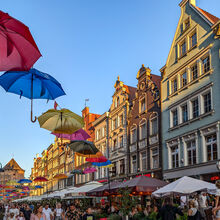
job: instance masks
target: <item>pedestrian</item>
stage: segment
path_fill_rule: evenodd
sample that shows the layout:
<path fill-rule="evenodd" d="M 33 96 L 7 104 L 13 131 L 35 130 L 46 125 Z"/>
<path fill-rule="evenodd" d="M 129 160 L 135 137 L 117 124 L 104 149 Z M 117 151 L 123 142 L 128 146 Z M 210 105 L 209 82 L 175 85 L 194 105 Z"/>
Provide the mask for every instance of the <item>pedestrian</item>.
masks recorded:
<path fill-rule="evenodd" d="M 16 205 L 12 203 L 9 210 L 9 214 L 14 213 L 14 217 L 17 218 L 19 215 L 19 209 L 15 206 Z"/>
<path fill-rule="evenodd" d="M 64 215 L 61 203 L 57 203 L 56 205 L 56 209 L 54 211 L 55 220 L 62 220 L 64 216 L 63 213 Z"/>
<path fill-rule="evenodd" d="M 18 215 L 17 220 L 25 220 L 24 213 L 20 211 L 19 216 Z"/>
<path fill-rule="evenodd" d="M 10 220 L 16 220 L 16 218 L 13 212 L 9 213 L 7 218 L 5 219 Z"/>
<path fill-rule="evenodd" d="M 32 212 L 32 211 L 29 205 L 27 203 L 26 206 L 24 209 L 24 214 L 25 220 L 30 220 L 30 219 Z"/>
<path fill-rule="evenodd" d="M 43 207 L 43 213 L 45 214 L 46 218 L 46 220 L 51 220 L 53 217 L 53 213 L 50 207 L 49 208 L 49 204 L 47 204 L 46 204 L 44 209 Z"/>
<path fill-rule="evenodd" d="M 70 204 L 68 211 L 67 211 L 65 216 L 65 220 L 80 220 L 81 218 L 81 213 L 79 212 L 78 211 L 74 205 L 75 204 Z"/>
<path fill-rule="evenodd" d="M 44 213 L 43 212 L 43 206 L 41 205 L 37 205 L 36 207 L 35 205 L 34 211 L 31 215 L 31 216 L 30 220 L 46 220 L 46 217 Z"/>
<path fill-rule="evenodd" d="M 93 214 L 93 212 L 90 206 L 86 211 L 86 213 L 83 217 L 82 219 L 85 220 L 95 220 L 95 218 Z"/>
<path fill-rule="evenodd" d="M 166 220 L 176 220 L 176 214 L 181 215 L 179 216 L 183 216 L 183 214 L 181 210 L 176 207 L 174 207 L 172 203 L 170 198 L 169 197 L 165 199 L 164 204 L 160 210 L 159 208 L 159 211 L 157 215 L 157 219 Z"/>
<path fill-rule="evenodd" d="M 207 198 L 207 194 L 205 192 L 201 192 L 201 194 L 199 194 L 198 203 L 199 201 L 199 210 L 201 214 L 201 215 L 205 220 L 206 215 L 205 214 L 205 209 L 207 209 L 208 203 Z"/>
<path fill-rule="evenodd" d="M 189 203 L 188 218 L 188 220 L 201 220 L 202 218 L 200 213 L 197 208 L 194 200 L 190 200 Z"/>
<path fill-rule="evenodd" d="M 220 195 L 220 180 L 217 180 L 215 186 L 216 184 L 217 189 L 216 191 L 216 195 L 215 206 L 212 211 L 213 211 L 213 214 L 215 218 L 215 220 L 220 220 L 220 203 L 219 199 Z"/>

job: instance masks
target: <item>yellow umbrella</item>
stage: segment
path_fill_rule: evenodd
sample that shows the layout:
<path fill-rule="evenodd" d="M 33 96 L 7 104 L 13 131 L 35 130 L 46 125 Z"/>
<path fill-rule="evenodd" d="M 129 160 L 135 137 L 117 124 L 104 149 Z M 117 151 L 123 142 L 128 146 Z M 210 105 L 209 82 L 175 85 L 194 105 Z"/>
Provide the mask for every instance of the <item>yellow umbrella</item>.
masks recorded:
<path fill-rule="evenodd" d="M 11 180 L 7 182 L 6 185 L 7 186 L 16 186 L 21 185 L 14 180 Z"/>
<path fill-rule="evenodd" d="M 38 119 L 41 128 L 42 128 L 46 129 L 55 133 L 60 133 L 71 134 L 78 130 L 84 126 L 84 121 L 82 117 L 74 113 L 67 109 L 56 110 L 54 109 L 49 109 L 49 110 L 41 115 Z"/>
<path fill-rule="evenodd" d="M 65 174 L 57 174 L 52 178 L 59 180 L 68 178 L 69 177 Z"/>
<path fill-rule="evenodd" d="M 94 154 L 84 154 L 76 152 L 74 153 L 78 156 L 80 156 L 88 158 L 98 158 L 104 155 L 99 151 L 98 153 L 97 151 L 97 153 L 93 155 Z"/>
<path fill-rule="evenodd" d="M 102 168 L 110 168 L 114 167 L 114 164 L 108 164 L 110 165 L 102 166 Z"/>

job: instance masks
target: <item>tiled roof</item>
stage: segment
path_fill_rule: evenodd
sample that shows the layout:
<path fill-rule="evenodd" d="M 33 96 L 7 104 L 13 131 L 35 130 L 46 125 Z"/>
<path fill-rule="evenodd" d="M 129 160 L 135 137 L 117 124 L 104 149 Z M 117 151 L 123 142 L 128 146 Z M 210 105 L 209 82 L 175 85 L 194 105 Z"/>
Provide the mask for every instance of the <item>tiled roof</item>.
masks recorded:
<path fill-rule="evenodd" d="M 201 13 L 213 24 L 214 24 L 220 20 L 219 18 L 202 9 L 196 6 L 193 6 Z"/>
<path fill-rule="evenodd" d="M 20 170 L 24 171 L 13 158 L 4 166 L 4 168 L 2 169 L 9 170 Z"/>

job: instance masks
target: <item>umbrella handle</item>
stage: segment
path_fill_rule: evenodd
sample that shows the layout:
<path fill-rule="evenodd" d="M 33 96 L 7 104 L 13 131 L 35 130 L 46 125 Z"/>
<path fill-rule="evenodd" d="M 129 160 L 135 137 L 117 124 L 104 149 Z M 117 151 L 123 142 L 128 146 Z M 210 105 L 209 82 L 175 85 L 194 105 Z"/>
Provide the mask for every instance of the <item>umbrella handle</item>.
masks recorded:
<path fill-rule="evenodd" d="M 33 106 L 33 99 L 31 99 L 31 122 L 34 123 L 35 123 L 37 119 L 36 115 L 33 120 L 33 110 L 32 112 Z"/>

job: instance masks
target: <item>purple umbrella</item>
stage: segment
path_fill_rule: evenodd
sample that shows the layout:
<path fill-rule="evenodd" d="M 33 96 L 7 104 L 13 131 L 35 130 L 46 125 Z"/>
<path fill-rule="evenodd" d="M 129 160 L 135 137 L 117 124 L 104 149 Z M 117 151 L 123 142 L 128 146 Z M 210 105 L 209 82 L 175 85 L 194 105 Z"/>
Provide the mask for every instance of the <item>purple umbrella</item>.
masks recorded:
<path fill-rule="evenodd" d="M 85 168 L 83 172 L 84 174 L 96 172 L 98 170 L 96 168 L 92 167 L 87 167 L 89 168 Z"/>
<path fill-rule="evenodd" d="M 86 131 L 82 129 L 80 129 L 72 134 L 67 134 L 55 133 L 51 133 L 54 135 L 59 138 L 63 139 L 67 139 L 72 141 L 75 140 L 87 140 L 89 137 L 90 139 L 90 137 Z"/>

